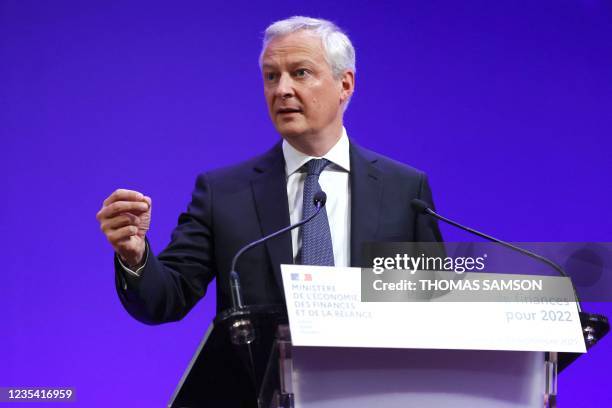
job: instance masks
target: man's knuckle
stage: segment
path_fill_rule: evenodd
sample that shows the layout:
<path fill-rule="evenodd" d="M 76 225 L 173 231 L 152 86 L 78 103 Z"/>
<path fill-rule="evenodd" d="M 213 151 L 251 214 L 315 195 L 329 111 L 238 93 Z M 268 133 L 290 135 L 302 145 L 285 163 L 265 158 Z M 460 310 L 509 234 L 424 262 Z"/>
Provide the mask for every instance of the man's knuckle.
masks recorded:
<path fill-rule="evenodd" d="M 110 207 L 110 211 L 112 214 L 116 214 L 121 211 L 122 211 L 122 206 L 123 206 L 122 202 L 114 202 L 108 207 Z"/>

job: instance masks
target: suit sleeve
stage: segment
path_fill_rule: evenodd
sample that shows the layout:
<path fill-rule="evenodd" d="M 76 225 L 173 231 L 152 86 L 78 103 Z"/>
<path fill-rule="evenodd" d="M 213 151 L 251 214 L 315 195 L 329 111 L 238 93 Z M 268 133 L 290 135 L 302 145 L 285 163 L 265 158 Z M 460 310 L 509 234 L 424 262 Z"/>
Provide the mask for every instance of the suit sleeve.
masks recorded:
<path fill-rule="evenodd" d="M 115 256 L 115 278 L 117 291 L 121 302 L 127 311 L 136 319 L 147 324 L 158 324 L 182 319 L 205 294 L 208 284 L 212 281 L 216 274 L 212 228 L 212 191 L 205 175 L 200 175 L 197 179 L 191 202 L 186 211 L 180 215 L 177 226 L 173 231 L 170 244 L 156 257 L 150 247 L 147 261 L 139 277 L 126 274 Z"/>
<path fill-rule="evenodd" d="M 415 237 L 417 242 L 442 242 L 443 240 L 436 218 L 423 214 L 417 214 Z M 430 204 L 431 208 L 435 210 L 431 189 L 429 185 L 428 179 L 425 173 L 421 174 L 419 193 L 418 198 Z"/>

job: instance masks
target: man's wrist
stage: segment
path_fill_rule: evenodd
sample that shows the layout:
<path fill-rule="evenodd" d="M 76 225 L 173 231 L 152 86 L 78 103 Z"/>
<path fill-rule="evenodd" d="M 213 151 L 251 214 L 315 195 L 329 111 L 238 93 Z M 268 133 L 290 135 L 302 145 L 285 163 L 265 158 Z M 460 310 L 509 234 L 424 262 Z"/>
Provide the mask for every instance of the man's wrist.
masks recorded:
<path fill-rule="evenodd" d="M 123 269 L 130 274 L 140 278 L 141 272 L 145 266 L 147 262 L 149 254 L 149 248 L 148 243 L 149 242 L 145 241 L 145 249 L 143 254 L 138 261 L 135 260 L 131 262 L 118 253 L 116 253 L 117 260 Z M 135 266 L 131 265 L 135 264 Z"/>
<path fill-rule="evenodd" d="M 122 264 L 126 267 L 132 270 L 134 270 L 140 268 L 144 263 L 145 258 L 146 246 L 145 249 L 142 254 L 141 253 L 139 257 L 125 257 L 119 253 L 117 254 Z"/>

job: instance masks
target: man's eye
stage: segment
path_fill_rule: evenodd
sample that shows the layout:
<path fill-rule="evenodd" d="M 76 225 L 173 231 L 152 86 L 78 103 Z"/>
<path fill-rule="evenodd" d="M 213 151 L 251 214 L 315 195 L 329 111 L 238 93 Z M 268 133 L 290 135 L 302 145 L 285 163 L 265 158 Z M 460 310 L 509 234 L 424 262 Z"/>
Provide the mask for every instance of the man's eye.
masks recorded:
<path fill-rule="evenodd" d="M 269 73 L 265 74 L 265 77 L 267 81 L 274 81 L 276 78 L 276 74 L 274 73 Z"/>
<path fill-rule="evenodd" d="M 305 69 L 299 69 L 295 71 L 295 76 L 298 77 L 305 77 L 307 73 L 307 70 Z"/>

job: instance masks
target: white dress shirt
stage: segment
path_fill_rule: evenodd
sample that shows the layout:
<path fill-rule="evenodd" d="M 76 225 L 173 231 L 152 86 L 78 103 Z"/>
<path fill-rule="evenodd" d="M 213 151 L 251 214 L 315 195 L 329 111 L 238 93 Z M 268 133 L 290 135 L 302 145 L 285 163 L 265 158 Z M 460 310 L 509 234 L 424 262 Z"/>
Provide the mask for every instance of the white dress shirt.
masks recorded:
<path fill-rule="evenodd" d="M 304 182 L 307 174 L 302 167 L 311 159 L 325 158 L 331 162 L 323 171 L 319 178 L 319 183 L 322 189 L 327 195 L 326 208 L 330 229 L 334 255 L 334 266 L 350 266 L 350 186 L 349 179 L 350 167 L 349 140 L 345 129 L 343 128 L 341 137 L 331 150 L 322 157 L 309 156 L 297 150 L 283 139 L 282 148 L 286 166 L 288 204 L 291 224 L 297 223 L 302 219 L 303 197 Z M 293 255 L 294 262 L 301 246 L 301 234 L 298 228 L 291 231 Z"/>

